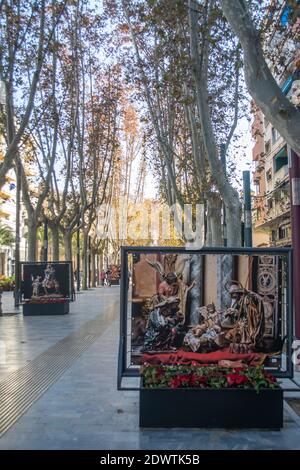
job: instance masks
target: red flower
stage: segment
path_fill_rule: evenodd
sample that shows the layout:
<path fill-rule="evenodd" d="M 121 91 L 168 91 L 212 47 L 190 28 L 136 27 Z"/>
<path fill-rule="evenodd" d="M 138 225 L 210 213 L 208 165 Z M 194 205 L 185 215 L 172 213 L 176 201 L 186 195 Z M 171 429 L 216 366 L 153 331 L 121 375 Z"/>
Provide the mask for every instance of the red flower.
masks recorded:
<path fill-rule="evenodd" d="M 228 383 L 230 386 L 235 384 L 235 374 L 228 374 L 226 378 Z"/>
<path fill-rule="evenodd" d="M 240 384 L 248 382 L 248 378 L 246 376 L 242 375 L 238 375 L 236 381 L 237 385 L 241 385 Z"/>
<path fill-rule="evenodd" d="M 206 376 L 198 376 L 198 381 L 201 383 L 205 383 L 203 384 L 207 383 L 207 379 Z"/>
<path fill-rule="evenodd" d="M 227 381 L 230 386 L 237 385 L 239 385 L 243 383 L 248 382 L 248 378 L 246 376 L 238 374 L 228 374 L 226 378 L 227 378 Z"/>
<path fill-rule="evenodd" d="M 265 371 L 264 370 L 264 375 L 266 379 L 273 383 L 277 382 L 276 381 L 276 378 L 271 374 Z"/>
<path fill-rule="evenodd" d="M 159 378 L 163 377 L 165 375 L 163 370 L 161 368 L 157 368 L 156 373 L 156 377 Z"/>
<path fill-rule="evenodd" d="M 190 385 L 193 386 L 198 384 L 197 377 L 195 374 L 192 374 L 190 377 Z"/>
<path fill-rule="evenodd" d="M 193 386 L 198 386 L 200 384 L 207 384 L 207 378 L 205 376 L 195 375 L 197 374 L 192 374 L 190 377 L 190 385 Z"/>
<path fill-rule="evenodd" d="M 171 379 L 170 384 L 171 388 L 179 388 L 181 386 L 181 382 L 179 378 L 177 377 L 175 377 Z"/>
<path fill-rule="evenodd" d="M 180 381 L 182 385 L 186 385 L 189 384 L 190 380 L 190 376 L 187 374 L 185 375 L 181 375 L 179 378 Z"/>
<path fill-rule="evenodd" d="M 244 368 L 242 367 L 238 367 L 233 369 L 234 373 L 238 373 L 244 370 Z"/>

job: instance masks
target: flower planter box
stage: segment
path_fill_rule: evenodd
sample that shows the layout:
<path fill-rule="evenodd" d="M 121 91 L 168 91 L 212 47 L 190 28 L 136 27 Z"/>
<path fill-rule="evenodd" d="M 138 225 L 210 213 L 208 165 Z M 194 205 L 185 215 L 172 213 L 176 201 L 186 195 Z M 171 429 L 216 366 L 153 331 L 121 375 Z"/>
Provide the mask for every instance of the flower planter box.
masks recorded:
<path fill-rule="evenodd" d="M 25 316 L 40 315 L 61 315 L 68 314 L 69 312 L 69 302 L 65 302 L 61 303 L 51 303 L 45 304 L 41 303 L 23 304 L 23 315 Z"/>
<path fill-rule="evenodd" d="M 258 394 L 255 390 L 232 388 L 215 389 L 183 388 L 174 389 L 168 388 L 144 388 L 142 382 L 140 392 L 140 427 L 194 427 L 217 428 L 265 428 L 280 429 L 283 425 L 283 392 L 280 388 L 272 389 L 262 389 Z"/>

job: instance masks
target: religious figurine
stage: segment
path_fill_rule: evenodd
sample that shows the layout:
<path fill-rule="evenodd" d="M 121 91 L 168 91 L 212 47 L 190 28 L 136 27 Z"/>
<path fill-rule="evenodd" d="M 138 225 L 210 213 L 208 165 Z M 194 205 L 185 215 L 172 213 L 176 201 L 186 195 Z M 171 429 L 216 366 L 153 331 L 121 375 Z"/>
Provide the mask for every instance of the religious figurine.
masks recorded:
<path fill-rule="evenodd" d="M 195 352 L 207 352 L 225 347 L 229 347 L 231 352 L 238 353 L 248 353 L 261 350 L 263 347 L 264 321 L 264 306 L 261 297 L 257 294 L 243 288 L 239 282 L 232 281 L 225 287 L 228 291 L 231 298 L 231 306 L 224 310 L 216 311 L 213 304 L 208 305 L 205 310 L 201 309 L 203 313 L 207 312 L 206 318 L 202 317 L 199 324 L 189 330 L 184 339 L 183 344 Z"/>
<path fill-rule="evenodd" d="M 182 317 L 179 312 L 179 305 L 180 299 L 175 297 L 169 297 L 157 305 L 150 313 L 147 327 L 144 338 L 144 351 L 153 351 L 157 352 L 160 351 L 173 350 L 178 348 L 180 344 L 180 336 L 182 321 Z"/>
<path fill-rule="evenodd" d="M 221 311 L 216 311 L 214 304 L 213 303 L 206 306 L 206 318 L 202 317 L 202 322 L 198 325 L 190 329 L 184 338 L 183 342 L 184 346 L 190 348 L 194 352 L 210 352 L 221 348 L 225 344 L 224 332 L 222 332 L 222 323 L 223 315 Z"/>
<path fill-rule="evenodd" d="M 178 259 L 178 255 L 175 253 L 172 253 L 164 255 L 164 271 L 165 273 L 176 272 L 176 263 Z"/>
<path fill-rule="evenodd" d="M 231 352 L 238 352 L 242 353 L 261 350 L 263 347 L 263 339 L 265 323 L 264 305 L 261 296 L 254 292 L 245 289 L 238 283 L 233 280 L 227 288 L 232 300 L 231 309 L 233 309 L 236 321 L 233 327 L 228 332 L 226 335 L 226 339 L 231 342 L 230 346 Z"/>
<path fill-rule="evenodd" d="M 55 271 L 54 267 L 50 264 L 47 264 L 46 268 L 44 272 L 45 273 L 44 278 L 42 282 L 42 286 L 44 290 L 46 295 L 48 295 L 48 290 L 53 290 L 54 288 L 54 294 L 59 294 L 59 284 L 55 276 Z"/>
<path fill-rule="evenodd" d="M 151 304 L 152 310 L 159 303 L 165 299 L 176 296 L 180 299 L 179 306 L 179 310 L 183 316 L 185 323 L 186 307 L 187 298 L 188 292 L 196 285 L 194 280 L 189 287 L 182 279 L 182 272 L 184 268 L 185 264 L 186 258 L 183 259 L 178 267 L 176 272 L 172 272 L 166 273 L 161 263 L 157 261 L 152 261 L 146 258 L 146 260 L 150 266 L 157 270 L 161 278 L 161 282 L 158 287 L 158 292 L 151 299 Z"/>
<path fill-rule="evenodd" d="M 42 276 L 36 276 L 36 278 L 35 279 L 32 275 L 32 285 L 33 289 L 32 293 L 32 297 L 38 297 L 40 295 L 41 277 Z"/>

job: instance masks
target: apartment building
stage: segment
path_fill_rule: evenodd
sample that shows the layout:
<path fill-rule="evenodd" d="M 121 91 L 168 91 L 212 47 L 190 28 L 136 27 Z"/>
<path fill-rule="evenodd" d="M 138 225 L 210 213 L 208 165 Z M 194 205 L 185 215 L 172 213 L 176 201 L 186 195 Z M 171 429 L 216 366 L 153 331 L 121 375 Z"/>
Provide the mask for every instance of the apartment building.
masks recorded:
<path fill-rule="evenodd" d="M 14 240 L 15 236 L 16 214 L 16 185 L 15 174 L 13 170 L 10 170 L 6 176 L 6 182 L 0 190 L 0 230 L 2 230 L 2 235 L 0 238 L 0 275 L 9 276 L 14 275 L 15 265 L 15 245 Z M 25 236 L 26 229 L 25 226 L 25 210 L 22 204 L 21 211 L 21 226 L 20 249 L 20 256 L 23 261 L 26 257 L 26 250 L 27 240 Z M 0 163 L 4 156 L 5 143 L 4 139 L 0 137 Z M 3 231 L 11 235 L 11 238 L 3 235 Z"/>
<path fill-rule="evenodd" d="M 253 176 L 253 180 L 256 190 L 254 200 L 254 244 L 257 246 L 289 246 L 291 242 L 290 201 L 287 146 L 277 131 L 259 112 L 256 118 L 256 127 L 258 119 L 261 122 L 260 127 L 262 133 L 258 138 L 255 146 L 253 150 L 253 159 L 255 163 L 255 171 Z M 254 129 L 255 134 L 258 129 Z"/>
<path fill-rule="evenodd" d="M 276 129 L 266 119 L 258 107 L 253 103 L 253 110 L 254 118 L 252 128 L 252 133 L 255 143 L 252 153 L 255 169 L 253 175 L 253 182 L 255 186 L 255 195 L 253 205 L 253 241 L 255 246 L 291 246 L 290 190 L 287 145 Z M 300 48 L 290 39 L 285 40 L 285 28 L 289 28 L 287 8 L 283 2 L 282 10 L 278 17 L 278 24 L 282 27 L 277 29 L 266 38 L 266 48 L 276 48 L 284 54 L 285 62 L 275 69 L 275 63 L 270 65 L 282 90 L 296 106 L 300 106 Z"/>

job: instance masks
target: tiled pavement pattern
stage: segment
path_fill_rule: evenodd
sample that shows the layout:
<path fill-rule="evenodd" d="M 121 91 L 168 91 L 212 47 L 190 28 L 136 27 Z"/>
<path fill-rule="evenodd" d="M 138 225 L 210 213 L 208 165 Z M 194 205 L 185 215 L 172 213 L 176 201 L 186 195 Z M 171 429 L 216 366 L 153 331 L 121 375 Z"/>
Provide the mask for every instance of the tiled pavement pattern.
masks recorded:
<path fill-rule="evenodd" d="M 285 411 L 285 423 L 283 431 L 174 429 L 162 429 L 144 430 L 138 428 L 138 392 L 117 392 L 116 387 L 116 374 L 118 335 L 118 321 L 114 321 L 103 333 L 60 378 L 20 419 L 0 440 L 0 449 L 144 449 L 189 449 L 193 450 L 212 449 L 300 449 L 300 421 L 294 420 L 289 412 Z M 52 344 L 60 339 L 73 329 L 79 328 L 83 323 L 101 313 L 115 300 L 118 293 L 117 288 L 110 289 L 98 289 L 78 297 L 78 302 L 71 307 L 75 310 L 69 317 L 63 317 L 68 324 L 69 328 L 57 318 L 55 324 L 46 319 L 31 318 L 32 334 L 28 324 L 26 329 L 27 347 L 27 358 L 33 358 L 43 349 L 43 342 L 37 340 L 48 330 L 51 334 L 48 340 Z M 23 321 L 20 317 L 15 325 L 19 325 L 18 340 L 22 337 L 21 333 Z M 29 347 L 31 337 L 36 339 L 36 348 Z M 39 325 L 35 324 L 34 320 L 38 321 Z"/>
<path fill-rule="evenodd" d="M 6 348 L 6 361 L 4 365 L 0 360 L 0 381 L 9 373 L 23 366 L 60 340 L 78 329 L 88 321 L 105 311 L 116 301 L 119 302 L 119 291 L 118 287 L 113 287 L 109 288 L 99 288 L 91 290 L 86 293 L 78 293 L 76 302 L 70 304 L 70 314 L 59 316 L 31 316 L 25 317 L 21 314 L 10 316 L 6 316 L 0 317 L 0 341 L 4 341 Z M 4 311 L 8 311 L 7 305 L 12 304 L 12 293 L 4 293 L 3 300 Z"/>
<path fill-rule="evenodd" d="M 23 367 L 7 375 L 5 379 L 0 382 L 0 437 L 19 419 L 22 414 L 52 385 L 56 382 L 59 378 L 81 355 L 100 335 L 108 324 L 115 320 L 115 315 L 116 307 L 113 303 L 107 310 L 93 319 L 87 322 L 77 330 L 67 336 L 35 358 Z"/>

